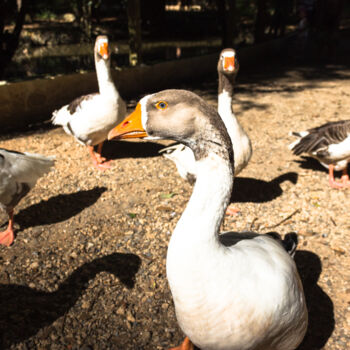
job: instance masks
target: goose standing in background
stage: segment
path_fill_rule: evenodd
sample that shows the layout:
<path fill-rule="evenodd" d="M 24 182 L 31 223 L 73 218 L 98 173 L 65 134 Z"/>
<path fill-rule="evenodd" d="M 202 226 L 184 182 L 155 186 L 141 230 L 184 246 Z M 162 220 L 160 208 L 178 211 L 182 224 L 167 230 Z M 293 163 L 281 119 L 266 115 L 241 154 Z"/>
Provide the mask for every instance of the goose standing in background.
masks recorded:
<path fill-rule="evenodd" d="M 232 143 L 235 158 L 234 171 L 234 176 L 237 176 L 247 165 L 252 155 L 252 147 L 251 142 L 247 134 L 235 116 L 232 108 L 233 98 L 233 92 L 235 79 L 239 69 L 239 65 L 236 56 L 235 50 L 231 49 L 224 49 L 221 53 L 217 68 L 219 77 L 218 94 L 218 112 L 226 127 Z"/>
<path fill-rule="evenodd" d="M 218 77 L 218 112 L 226 127 L 231 140 L 235 156 L 234 173 L 236 177 L 248 163 L 252 155 L 252 147 L 251 142 L 247 134 L 235 116 L 232 108 L 234 84 L 239 68 L 239 64 L 236 58 L 236 53 L 234 49 L 229 48 L 222 50 L 217 64 Z M 193 183 L 196 177 L 195 170 L 195 158 L 191 149 L 181 144 L 177 144 L 161 150 L 165 157 L 173 161 L 176 165 L 180 176 Z M 227 211 L 227 214 L 235 214 L 238 210 L 230 206 Z"/>
<path fill-rule="evenodd" d="M 7 211 L 9 218 L 8 228 L 4 231 L 0 233 L 0 244 L 10 246 L 14 240 L 13 219 L 15 207 L 19 202 L 34 186 L 38 179 L 50 170 L 50 169 L 54 164 L 54 157 L 47 157 L 37 154 L 23 153 L 7 150 L 0 148 L 0 207 Z"/>
<path fill-rule="evenodd" d="M 75 137 L 78 142 L 87 146 L 92 159 L 93 165 L 98 169 L 103 170 L 110 167 L 109 163 L 101 155 L 103 143 L 107 138 L 108 131 L 125 117 L 126 111 L 126 107 L 125 103 L 118 93 L 113 81 L 110 68 L 110 64 L 111 54 L 107 36 L 101 35 L 96 38 L 94 50 L 95 64 L 99 89 L 99 93 L 95 93 L 82 96 L 76 99 L 69 104 L 53 112 L 52 124 L 63 126 L 65 132 Z M 97 153 L 94 152 L 94 145 L 97 145 Z"/>
<path fill-rule="evenodd" d="M 294 350 L 301 343 L 306 331 L 308 318 L 302 284 L 294 261 L 280 242 L 269 235 L 260 235 L 252 233 L 224 233 L 220 235 L 219 231 L 230 197 L 233 185 L 234 162 L 231 141 L 223 122 L 215 109 L 194 93 L 183 90 L 164 90 L 141 99 L 133 113 L 109 133 L 108 139 L 119 138 L 144 137 L 151 139 L 172 139 L 182 143 L 191 148 L 196 160 L 195 169 L 197 178 L 192 195 L 170 239 L 167 255 L 167 276 L 174 301 L 177 319 L 182 330 L 188 337 L 179 349 L 193 349 L 193 343 L 202 350 Z"/>
<path fill-rule="evenodd" d="M 350 120 L 345 120 L 343 121 L 329 122 L 321 126 L 310 129 L 306 131 L 298 132 L 291 132 L 291 135 L 298 137 L 298 139 L 288 146 L 296 156 L 305 153 L 316 159 L 325 167 L 329 169 L 329 183 L 331 187 L 340 189 L 350 187 L 350 183 L 349 176 L 347 172 L 347 167 L 350 160 Z M 342 171 L 341 182 L 336 181 L 334 177 L 334 171 Z"/>

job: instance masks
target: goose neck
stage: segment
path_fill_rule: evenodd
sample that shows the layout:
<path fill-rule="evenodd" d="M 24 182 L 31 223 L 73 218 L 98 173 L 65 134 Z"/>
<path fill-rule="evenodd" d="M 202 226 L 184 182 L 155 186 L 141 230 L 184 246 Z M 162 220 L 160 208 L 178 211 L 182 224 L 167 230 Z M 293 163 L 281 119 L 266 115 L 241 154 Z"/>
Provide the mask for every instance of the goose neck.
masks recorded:
<path fill-rule="evenodd" d="M 207 157 L 196 162 L 196 170 L 197 178 L 192 195 L 178 223 L 172 236 L 170 249 L 175 248 L 178 244 L 182 246 L 185 244 L 192 251 L 197 248 L 201 251 L 204 245 L 211 249 L 213 245 L 219 244 L 218 237 L 219 229 L 224 216 L 225 211 L 229 202 L 233 184 L 233 178 L 232 167 L 229 161 L 224 159 L 219 155 L 215 153 L 209 153 Z M 183 252 L 182 248 L 178 251 Z"/>
<path fill-rule="evenodd" d="M 232 105 L 233 98 L 234 80 L 234 76 L 227 76 L 224 74 L 220 72 L 219 74 L 218 95 L 218 111 L 221 116 L 223 113 L 228 114 L 233 114 Z"/>
<path fill-rule="evenodd" d="M 98 60 L 100 61 L 95 60 L 96 70 L 99 89 L 100 94 L 103 95 L 108 95 L 106 94 L 114 95 L 118 95 L 118 94 L 117 90 L 113 81 L 110 67 L 110 63 L 109 61 L 105 61 L 102 59 Z"/>

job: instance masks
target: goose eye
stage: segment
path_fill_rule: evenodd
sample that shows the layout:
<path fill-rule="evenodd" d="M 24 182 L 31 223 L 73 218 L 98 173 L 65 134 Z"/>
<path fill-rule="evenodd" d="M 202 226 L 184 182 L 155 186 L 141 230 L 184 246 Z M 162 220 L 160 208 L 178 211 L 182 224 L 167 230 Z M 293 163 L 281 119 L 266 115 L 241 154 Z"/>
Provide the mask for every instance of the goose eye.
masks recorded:
<path fill-rule="evenodd" d="M 163 101 L 158 101 L 160 102 L 157 102 L 155 106 L 157 107 L 155 108 L 162 110 L 166 109 L 168 105 L 167 102 Z"/>

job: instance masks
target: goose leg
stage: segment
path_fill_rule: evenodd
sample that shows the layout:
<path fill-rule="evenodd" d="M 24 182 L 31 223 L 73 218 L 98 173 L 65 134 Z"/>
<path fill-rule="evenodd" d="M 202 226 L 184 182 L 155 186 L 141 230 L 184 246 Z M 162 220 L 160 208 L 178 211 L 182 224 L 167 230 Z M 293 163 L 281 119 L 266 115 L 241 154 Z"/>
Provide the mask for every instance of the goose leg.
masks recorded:
<path fill-rule="evenodd" d="M 343 174 L 341 178 L 341 182 L 336 181 L 334 177 L 334 167 L 331 163 L 331 165 L 329 165 L 329 183 L 332 188 L 342 189 L 343 188 L 350 187 L 350 183 L 348 174 L 346 169 L 343 170 Z"/>
<path fill-rule="evenodd" d="M 193 344 L 189 339 L 190 338 L 186 337 L 183 342 L 182 344 L 177 347 L 168 349 L 169 350 L 195 350 L 195 346 Z"/>
<path fill-rule="evenodd" d="M 344 168 L 342 172 L 341 181 L 343 185 L 343 187 L 350 187 L 350 183 L 349 176 L 347 172 L 347 168 Z"/>
<path fill-rule="evenodd" d="M 106 159 L 101 156 L 102 147 L 103 143 L 100 143 L 98 146 L 97 152 L 95 154 L 94 150 L 94 146 L 87 146 L 91 157 L 92 159 L 93 164 L 97 169 L 101 170 L 105 170 L 109 168 L 110 166 L 108 162 L 105 162 Z"/>
<path fill-rule="evenodd" d="M 6 230 L 2 232 L 0 232 L 0 244 L 7 245 L 5 246 L 9 246 L 13 243 L 14 239 L 13 222 L 13 216 L 14 214 L 12 209 L 8 214 L 9 216 L 9 221 L 8 226 Z"/>

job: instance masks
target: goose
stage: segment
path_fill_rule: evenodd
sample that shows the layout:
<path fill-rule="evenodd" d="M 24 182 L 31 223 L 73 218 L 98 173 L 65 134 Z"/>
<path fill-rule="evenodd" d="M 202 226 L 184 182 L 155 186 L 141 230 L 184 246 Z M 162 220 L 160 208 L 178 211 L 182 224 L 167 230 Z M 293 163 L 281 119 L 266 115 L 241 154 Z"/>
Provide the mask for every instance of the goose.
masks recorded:
<path fill-rule="evenodd" d="M 42 155 L 23 152 L 25 153 L 0 148 L 0 207 L 8 213 L 9 221 L 7 229 L 0 233 L 0 244 L 10 246 L 14 240 L 14 231 L 13 227 L 14 209 L 19 202 L 34 186 L 39 178 L 49 171 L 54 164 L 54 156 L 47 157 Z"/>
<path fill-rule="evenodd" d="M 230 198 L 233 184 L 233 155 L 231 141 L 223 122 L 216 110 L 197 95 L 189 91 L 172 89 L 145 96 L 140 100 L 132 114 L 109 132 L 108 139 L 121 138 L 172 139 L 184 144 L 192 149 L 196 162 L 196 180 L 191 197 L 171 236 L 168 248 L 166 262 L 167 276 L 174 302 L 177 319 L 180 327 L 187 337 L 183 345 L 174 349 L 193 349 L 193 345 L 203 350 L 293 350 L 300 344 L 306 332 L 308 321 L 308 316 L 302 284 L 294 261 L 281 242 L 270 235 L 249 232 L 241 233 L 218 233 Z"/>
<path fill-rule="evenodd" d="M 249 137 L 235 116 L 232 107 L 234 82 L 239 69 L 239 64 L 236 55 L 236 50 L 229 48 L 225 48 L 220 54 L 217 67 L 218 75 L 218 112 L 226 127 L 231 140 L 235 156 L 234 176 L 237 176 L 247 165 L 252 155 L 252 145 Z M 181 144 L 178 144 L 164 148 L 160 152 L 167 158 L 173 161 L 176 165 L 179 173 L 182 178 L 186 179 L 191 183 L 195 182 L 196 174 L 194 173 L 195 165 L 195 159 L 191 149 Z M 225 214 L 235 214 L 240 210 L 230 206 Z"/>
<path fill-rule="evenodd" d="M 331 187 L 340 189 L 350 187 L 350 183 L 349 176 L 347 172 L 347 167 L 350 160 L 350 120 L 329 122 L 318 127 L 299 132 L 290 132 L 291 135 L 299 138 L 288 146 L 296 156 L 305 153 L 316 159 L 325 167 L 329 169 L 329 184 Z M 341 182 L 336 181 L 334 177 L 334 171 L 342 171 Z"/>
<path fill-rule="evenodd" d="M 101 154 L 103 143 L 106 140 L 108 132 L 113 126 L 124 118 L 126 113 L 126 105 L 116 88 L 113 81 L 110 68 L 110 60 L 111 56 L 108 38 L 104 34 L 96 37 L 94 52 L 95 64 L 99 89 L 99 93 L 94 93 L 82 96 L 74 100 L 69 104 L 62 107 L 58 110 L 54 110 L 51 121 L 55 125 L 61 125 L 67 134 L 74 136 L 79 143 L 87 146 L 89 152 L 94 166 L 100 170 L 105 170 L 111 166 Z M 94 147 L 97 144 L 97 151 L 95 154 Z"/>

